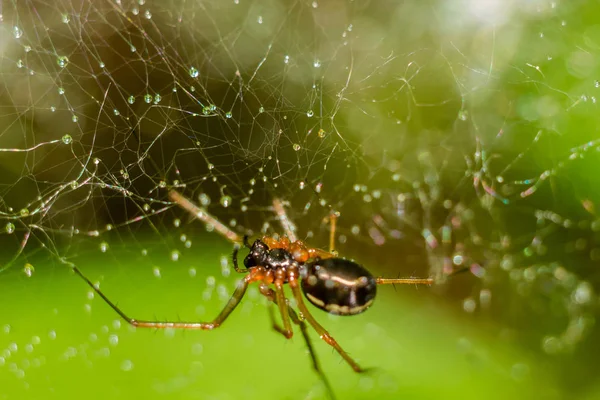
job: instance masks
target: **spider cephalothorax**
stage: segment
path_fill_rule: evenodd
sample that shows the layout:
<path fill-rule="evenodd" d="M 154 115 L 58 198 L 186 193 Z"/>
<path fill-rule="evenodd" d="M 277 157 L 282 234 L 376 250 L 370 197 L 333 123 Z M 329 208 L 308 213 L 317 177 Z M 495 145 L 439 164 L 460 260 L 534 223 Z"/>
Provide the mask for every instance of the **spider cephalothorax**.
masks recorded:
<path fill-rule="evenodd" d="M 244 266 L 249 269 L 255 267 L 260 266 L 267 270 L 276 270 L 281 269 L 286 272 L 289 268 L 294 267 L 298 268 L 298 263 L 286 249 L 282 248 L 278 248 L 270 249 L 264 242 L 258 239 L 250 247 L 250 251 L 244 260 Z"/>

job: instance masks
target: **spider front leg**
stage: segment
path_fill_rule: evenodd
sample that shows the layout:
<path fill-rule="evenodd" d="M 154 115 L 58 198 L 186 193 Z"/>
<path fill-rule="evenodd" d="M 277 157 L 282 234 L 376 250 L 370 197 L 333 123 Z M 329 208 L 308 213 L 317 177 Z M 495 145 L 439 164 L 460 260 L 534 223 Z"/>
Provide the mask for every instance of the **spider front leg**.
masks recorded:
<path fill-rule="evenodd" d="M 225 306 L 215 319 L 211 322 L 184 322 L 162 321 L 155 321 L 139 320 L 128 316 L 119 308 L 95 285 L 74 265 L 71 265 L 72 270 L 84 280 L 111 308 L 129 324 L 136 327 L 163 329 L 169 328 L 176 329 L 211 330 L 220 326 L 227 318 L 240 302 L 244 295 L 249 284 L 263 278 L 264 271 L 260 268 L 255 269 L 242 280 Z"/>
<path fill-rule="evenodd" d="M 294 309 L 285 301 L 285 306 L 293 323 L 299 326 L 310 355 L 313 367 L 326 387 L 328 393 L 332 400 L 335 400 L 335 395 L 324 373 L 321 368 L 308 333 L 306 322 L 300 318 Z M 271 303 L 279 306 L 279 303 L 277 299 L 276 292 L 274 291 L 265 284 L 260 284 L 260 293 L 266 297 Z M 292 337 L 286 335 L 285 329 L 280 326 L 276 323 L 272 305 L 269 308 L 269 313 L 272 324 L 274 330 L 284 335 L 288 339 Z"/>
<path fill-rule="evenodd" d="M 239 250 L 239 245 L 235 244 L 234 249 L 232 256 L 232 261 L 235 271 L 239 273 L 244 273 L 248 272 L 248 268 L 239 268 L 238 265 L 238 260 L 237 258 Z M 244 242 L 247 242 L 247 236 L 244 236 Z"/>

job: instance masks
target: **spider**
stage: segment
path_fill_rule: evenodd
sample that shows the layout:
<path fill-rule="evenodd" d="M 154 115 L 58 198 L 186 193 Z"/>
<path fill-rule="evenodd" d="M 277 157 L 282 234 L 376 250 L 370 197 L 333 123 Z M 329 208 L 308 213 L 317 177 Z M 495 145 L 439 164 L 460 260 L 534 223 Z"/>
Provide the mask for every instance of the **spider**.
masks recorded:
<path fill-rule="evenodd" d="M 371 306 L 376 295 L 377 285 L 386 284 L 406 284 L 429 285 L 433 283 L 433 278 L 376 278 L 364 267 L 353 261 L 338 257 L 334 249 L 334 243 L 337 215 L 330 215 L 330 251 L 310 247 L 296 238 L 295 227 L 288 217 L 281 201 L 274 198 L 273 208 L 285 232 L 281 238 L 265 236 L 250 244 L 246 235 L 242 238 L 203 209 L 197 206 L 174 189 L 169 194 L 170 199 L 206 224 L 211 225 L 216 231 L 234 244 L 232 260 L 235 271 L 246 274 L 221 312 L 210 322 L 185 322 L 140 320 L 130 317 L 113 302 L 73 264 L 72 268 L 123 320 L 136 327 L 166 329 L 212 330 L 221 326 L 243 298 L 249 285 L 258 282 L 260 293 L 278 307 L 283 327 L 277 323 L 271 306 L 269 312 L 273 328 L 289 340 L 293 336 L 292 323 L 298 325 L 309 350 L 313 366 L 326 388 L 331 398 L 335 398 L 333 391 L 320 366 L 308 334 L 306 322 L 317 332 L 321 339 L 334 348 L 355 372 L 365 372 L 313 316 L 305 304 L 302 293 L 315 306 L 329 313 L 340 315 L 355 315 L 363 312 Z M 284 295 L 284 284 L 290 286 L 299 314 L 291 305 Z M 244 269 L 238 266 L 238 255 L 241 243 L 250 251 L 243 261 Z"/>

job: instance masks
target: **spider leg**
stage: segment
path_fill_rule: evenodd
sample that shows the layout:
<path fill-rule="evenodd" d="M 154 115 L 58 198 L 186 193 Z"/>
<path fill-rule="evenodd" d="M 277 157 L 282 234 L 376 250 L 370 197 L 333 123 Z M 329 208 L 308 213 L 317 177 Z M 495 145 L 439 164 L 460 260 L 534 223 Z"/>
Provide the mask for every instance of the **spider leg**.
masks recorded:
<path fill-rule="evenodd" d="M 330 214 L 329 219 L 330 227 L 329 248 L 329 253 L 333 254 L 337 254 L 335 252 L 335 239 L 336 225 L 338 216 L 333 210 Z"/>
<path fill-rule="evenodd" d="M 240 236 L 222 223 L 216 218 L 210 214 L 209 214 L 207 210 L 198 206 L 175 190 L 170 190 L 168 194 L 169 198 L 192 215 L 203 222 L 204 224 L 212 226 L 217 232 L 228 240 L 233 243 L 240 243 L 241 241 Z"/>
<path fill-rule="evenodd" d="M 249 284 L 262 278 L 263 273 L 262 269 L 258 269 L 245 276 L 243 280 L 239 283 L 234 293 L 218 316 L 211 322 L 185 322 L 163 321 L 155 321 L 139 320 L 132 318 L 127 315 L 119 308 L 95 285 L 74 265 L 71 265 L 73 271 L 83 279 L 107 304 L 129 324 L 136 327 L 164 329 L 166 328 L 181 329 L 206 330 L 211 330 L 220 326 L 237 306 L 243 297 Z"/>
<path fill-rule="evenodd" d="M 345 351 L 337 342 L 316 320 L 310 313 L 303 300 L 299 284 L 296 276 L 289 276 L 289 284 L 301 314 L 317 332 L 322 340 L 334 348 L 351 367 L 356 372 L 365 372 Z"/>
<path fill-rule="evenodd" d="M 323 371 L 320 366 L 319 362 L 308 333 L 306 322 L 300 318 L 294 309 L 285 302 L 288 309 L 289 315 L 293 323 L 299 326 L 303 337 L 308 349 L 312 362 L 313 368 L 319 376 L 321 380 L 324 384 L 328 393 L 332 400 L 335 400 L 335 395 Z M 277 305 L 279 304 L 276 297 L 276 293 L 265 284 L 260 284 L 260 293 L 269 299 L 273 303 Z M 287 337 L 283 328 L 276 323 L 272 305 L 269 309 L 269 313 L 273 328 L 273 329 Z"/>
<path fill-rule="evenodd" d="M 293 336 L 293 332 L 291 328 L 289 311 L 288 310 L 288 306 L 285 297 L 283 286 L 283 278 L 279 277 L 274 281 L 275 287 L 276 304 L 277 304 L 281 315 L 283 326 L 282 334 L 288 339 Z"/>
<path fill-rule="evenodd" d="M 404 284 L 425 285 L 431 285 L 435 282 L 433 278 L 385 278 L 379 277 L 375 279 L 377 285 L 386 284 Z"/>
<path fill-rule="evenodd" d="M 239 250 L 239 246 L 237 244 L 234 246 L 234 250 L 232 256 L 232 260 L 235 271 L 239 273 L 245 273 L 249 271 L 247 268 L 239 268 L 238 265 L 238 260 L 237 258 Z M 246 241 L 247 236 L 243 237 Z"/>
<path fill-rule="evenodd" d="M 244 235 L 243 239 L 243 243 L 246 248 L 251 249 L 251 247 L 252 247 L 248 241 L 249 237 L 248 235 Z"/>
<path fill-rule="evenodd" d="M 297 237 L 295 233 L 296 231 L 296 227 L 293 222 L 289 218 L 281 200 L 277 198 L 273 198 L 273 208 L 275 212 L 286 235 L 291 242 L 297 241 Z"/>

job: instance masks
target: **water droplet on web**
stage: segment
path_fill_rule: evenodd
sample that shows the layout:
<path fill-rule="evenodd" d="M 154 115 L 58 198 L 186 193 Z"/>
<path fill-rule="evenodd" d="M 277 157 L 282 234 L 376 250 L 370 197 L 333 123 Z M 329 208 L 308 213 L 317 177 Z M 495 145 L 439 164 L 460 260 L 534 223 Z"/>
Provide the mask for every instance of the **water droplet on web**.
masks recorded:
<path fill-rule="evenodd" d="M 130 49 L 130 51 L 133 52 L 131 53 L 136 52 L 136 50 L 137 50 L 135 46 L 131 46 Z"/>
<path fill-rule="evenodd" d="M 142 208 L 144 208 L 142 209 L 146 212 L 150 211 L 151 208 L 149 204 L 145 203 Z"/>
<path fill-rule="evenodd" d="M 69 62 L 69 61 L 68 57 L 64 56 L 59 56 L 57 59 L 57 63 L 59 67 L 63 68 L 67 66 Z"/>
<path fill-rule="evenodd" d="M 115 109 L 113 109 L 113 114 L 116 116 L 120 115 L 120 114 L 119 110 Z"/>
<path fill-rule="evenodd" d="M 171 253 L 171 257 L 170 257 L 172 261 L 178 261 L 180 257 L 180 252 L 177 250 L 173 250 Z"/>
<path fill-rule="evenodd" d="M 263 106 L 262 105 L 259 109 L 259 113 L 262 114 L 260 113 L 264 113 L 265 110 Z"/>
<path fill-rule="evenodd" d="M 27 54 L 28 53 L 32 50 L 31 46 L 27 45 L 25 47 L 24 45 L 24 50 Z"/>
<path fill-rule="evenodd" d="M 293 148 L 295 151 L 299 151 L 301 148 L 301 146 L 299 144 L 295 143 L 294 145 L 293 143 Z"/>
<path fill-rule="evenodd" d="M 312 110 L 308 110 L 306 114 L 308 118 L 309 116 L 309 118 L 311 117 L 315 114 L 314 113 Z"/>
<path fill-rule="evenodd" d="M 70 21 L 70 16 L 67 14 L 62 14 L 62 21 L 64 24 L 68 24 Z"/>
<path fill-rule="evenodd" d="M 72 116 L 72 121 L 75 122 L 77 122 L 78 121 L 78 117 L 75 115 Z"/>
<path fill-rule="evenodd" d="M 287 64 L 289 63 L 290 57 L 289 55 L 285 55 L 284 59 L 284 63 Z"/>
<path fill-rule="evenodd" d="M 316 59 L 313 63 L 313 65 L 315 68 L 319 68 L 321 67 L 321 63 L 320 60 Z"/>
<path fill-rule="evenodd" d="M 104 62 L 100 62 L 99 65 L 100 68 L 105 68 L 105 63 Z"/>
<path fill-rule="evenodd" d="M 131 96 L 129 96 L 127 100 L 129 104 L 134 104 L 135 102 L 135 98 L 132 94 Z"/>
<path fill-rule="evenodd" d="M 21 38 L 23 34 L 23 32 L 18 26 L 14 26 L 13 29 L 13 36 L 17 39 Z"/>
<path fill-rule="evenodd" d="M 65 135 L 61 138 L 63 139 L 61 139 L 64 144 L 71 144 L 73 142 L 73 138 L 68 134 Z"/>
<path fill-rule="evenodd" d="M 23 270 L 24 274 L 28 277 L 30 277 L 32 276 L 34 272 L 34 268 L 32 264 L 28 263 L 26 263 Z"/>
<path fill-rule="evenodd" d="M 152 96 L 150 94 L 146 94 L 144 97 L 144 101 L 147 103 L 150 103 L 152 100 Z"/>
<path fill-rule="evenodd" d="M 264 17 L 260 16 L 257 18 L 257 22 L 260 24 L 264 23 L 263 22 L 263 18 Z"/>
<path fill-rule="evenodd" d="M 124 360 L 121 364 L 121 370 L 127 372 L 132 370 L 134 366 L 133 362 L 130 360 Z"/>
<path fill-rule="evenodd" d="M 58 88 L 58 93 L 59 95 L 63 95 L 65 93 L 65 89 L 61 87 Z"/>
<path fill-rule="evenodd" d="M 109 246 L 107 242 L 101 242 L 99 247 L 101 252 L 105 253 L 106 252 L 108 251 Z"/>
<path fill-rule="evenodd" d="M 458 118 L 463 121 L 466 121 L 468 118 L 468 111 L 464 110 L 460 110 L 458 114 Z"/>
<path fill-rule="evenodd" d="M 159 267 L 154 267 L 153 270 L 153 274 L 156 278 L 160 278 L 161 276 L 161 271 Z"/>
<path fill-rule="evenodd" d="M 144 13 L 144 17 L 147 19 L 151 19 L 152 17 L 152 15 L 150 11 L 148 10 L 147 9 Z"/>
<path fill-rule="evenodd" d="M 324 138 L 326 135 L 326 133 L 323 128 L 319 129 L 318 134 L 317 134 L 319 138 Z"/>
<path fill-rule="evenodd" d="M 306 182 L 302 181 L 299 184 L 299 189 L 302 190 L 304 189 L 306 184 L 304 183 Z"/>
<path fill-rule="evenodd" d="M 24 65 L 23 61 L 20 58 L 17 62 L 17 66 L 18 68 L 22 68 Z"/>
<path fill-rule="evenodd" d="M 232 118 L 232 113 L 233 112 L 229 111 L 227 113 L 226 111 L 225 117 L 229 119 Z"/>
<path fill-rule="evenodd" d="M 199 71 L 194 67 L 190 67 L 189 71 L 189 75 L 193 78 L 197 78 L 199 75 Z"/>
<path fill-rule="evenodd" d="M 11 222 L 8 222 L 5 226 L 5 231 L 9 234 L 10 234 L 14 233 L 15 229 L 15 225 Z"/>
<path fill-rule="evenodd" d="M 24 208 L 20 210 L 20 215 L 23 217 L 25 217 L 29 215 L 29 210 L 26 208 Z"/>
<path fill-rule="evenodd" d="M 226 195 L 225 195 L 220 198 L 220 204 L 224 207 L 226 208 L 230 206 L 232 201 L 232 199 L 230 196 Z"/>
<path fill-rule="evenodd" d="M 156 94 L 154 98 L 154 104 L 155 104 L 159 103 L 162 99 L 163 98 L 159 95 L 161 94 Z"/>

